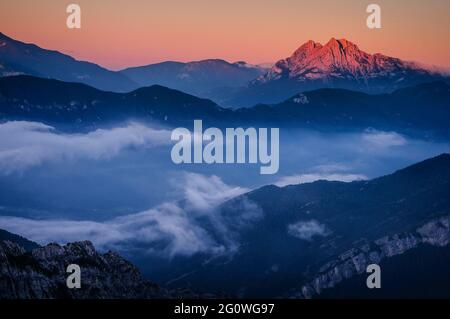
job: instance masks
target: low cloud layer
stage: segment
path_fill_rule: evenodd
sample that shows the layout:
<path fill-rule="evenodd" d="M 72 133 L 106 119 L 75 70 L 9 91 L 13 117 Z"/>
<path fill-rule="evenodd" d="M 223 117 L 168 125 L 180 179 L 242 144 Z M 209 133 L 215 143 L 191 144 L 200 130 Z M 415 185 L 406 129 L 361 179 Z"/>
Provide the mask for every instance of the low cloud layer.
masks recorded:
<path fill-rule="evenodd" d="M 322 159 L 332 159 L 339 158 L 346 160 L 343 162 L 331 162 L 316 165 L 306 168 L 304 172 L 280 177 L 273 183 L 280 187 L 305 183 L 309 183 L 320 180 L 348 182 L 360 180 L 367 180 L 368 176 L 359 172 L 353 172 L 363 169 L 367 163 L 380 157 L 388 156 L 390 154 L 397 154 L 398 149 L 402 147 L 407 147 L 411 142 L 399 133 L 382 131 L 372 129 L 368 129 L 358 134 L 345 134 L 333 136 L 321 136 L 314 133 L 305 133 L 304 140 L 299 141 L 299 145 L 303 145 L 304 150 L 300 149 L 299 153 L 305 155 L 304 162 L 310 162 L 319 161 Z"/>
<path fill-rule="evenodd" d="M 239 219 L 244 219 L 253 212 L 248 212 L 231 220 L 224 219 L 217 207 L 228 199 L 248 191 L 247 189 L 227 185 L 219 178 L 215 176 L 206 176 L 190 173 L 185 173 L 181 185 L 177 185 L 177 189 L 183 190 L 181 198 L 175 201 L 162 204 L 148 210 L 115 218 L 107 221 L 43 220 L 4 216 L 0 218 L 0 228 L 16 233 L 43 244 L 55 241 L 61 243 L 82 240 L 91 240 L 98 248 L 133 249 L 140 247 L 148 252 L 168 257 L 179 255 L 187 256 L 197 253 L 224 254 L 236 249 L 237 245 L 229 235 L 228 226 L 242 223 Z M 246 210 L 257 210 L 257 206 L 249 206 Z"/>
<path fill-rule="evenodd" d="M 316 220 L 311 220 L 307 221 L 300 221 L 296 223 L 288 225 L 288 234 L 297 238 L 304 240 L 311 241 L 314 236 L 323 236 L 321 237 L 327 236 L 329 232 L 325 225 L 321 224 Z"/>
<path fill-rule="evenodd" d="M 66 134 L 58 133 L 53 127 L 37 122 L 15 121 L 0 124 L 0 136 L 5 137 L 0 139 L 0 172 L 9 173 L 16 171 L 22 171 L 34 166 L 40 165 L 46 162 L 82 159 L 106 159 L 116 156 L 121 150 L 131 147 L 153 147 L 170 143 L 170 131 L 164 130 L 158 130 L 136 123 L 131 123 L 125 126 L 108 129 L 100 129 L 84 134 Z"/>
<path fill-rule="evenodd" d="M 368 147 L 375 147 L 384 149 L 397 146 L 402 146 L 407 144 L 407 140 L 401 135 L 395 132 L 389 132 L 373 130 L 366 130 L 362 135 L 362 139 Z"/>
<path fill-rule="evenodd" d="M 181 184 L 177 187 L 179 192 L 184 193 L 184 198 L 186 199 L 187 209 L 203 212 L 207 212 L 212 210 L 216 207 L 218 203 L 221 203 L 228 199 L 232 198 L 249 191 L 248 189 L 237 186 L 231 186 L 226 184 L 217 176 L 213 175 L 208 178 L 202 175 L 193 173 L 185 173 Z"/>

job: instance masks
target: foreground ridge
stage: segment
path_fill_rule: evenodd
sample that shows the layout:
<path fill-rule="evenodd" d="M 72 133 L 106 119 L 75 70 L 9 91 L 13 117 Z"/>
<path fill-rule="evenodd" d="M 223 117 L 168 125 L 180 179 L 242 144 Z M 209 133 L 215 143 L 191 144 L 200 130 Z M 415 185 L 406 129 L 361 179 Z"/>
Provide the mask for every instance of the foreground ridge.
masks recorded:
<path fill-rule="evenodd" d="M 193 292 L 188 289 L 166 289 L 144 279 L 137 268 L 118 254 L 110 251 L 103 254 L 97 252 L 92 243 L 88 241 L 70 243 L 63 246 L 53 243 L 26 252 L 24 248 L 16 243 L 9 241 L 0 241 L 0 299 L 57 299 L 61 298 L 72 299 L 140 299 L 195 298 L 210 298 L 214 295 L 205 294 L 201 295 Z M 81 269 L 81 289 L 69 289 L 66 285 L 66 267 L 71 264 L 78 264 Z"/>

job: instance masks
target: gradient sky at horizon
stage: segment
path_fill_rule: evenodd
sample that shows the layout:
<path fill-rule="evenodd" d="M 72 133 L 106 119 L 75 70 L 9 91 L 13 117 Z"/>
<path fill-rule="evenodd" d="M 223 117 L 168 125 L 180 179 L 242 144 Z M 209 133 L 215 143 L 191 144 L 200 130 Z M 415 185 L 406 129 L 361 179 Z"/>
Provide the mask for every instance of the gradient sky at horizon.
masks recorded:
<path fill-rule="evenodd" d="M 357 44 L 361 49 L 370 53 L 380 52 L 392 56 L 450 68 L 450 1 L 446 0 L 339 0 L 306 1 L 302 0 L 144 0 L 15 0 L 0 2 L 0 32 L 21 41 L 34 43 L 45 48 L 57 50 L 71 55 L 78 59 L 91 61 L 112 69 L 149 64 L 168 60 L 189 61 L 210 58 L 221 58 L 232 62 L 242 60 L 252 63 L 274 62 L 289 55 L 303 43 L 311 39 L 325 44 L 331 37 L 345 38 Z M 378 3 L 382 9 L 382 30 L 369 30 L 366 25 L 366 6 L 371 3 Z M 71 3 L 80 4 L 82 11 L 82 28 L 69 30 L 66 26 L 66 6 Z"/>

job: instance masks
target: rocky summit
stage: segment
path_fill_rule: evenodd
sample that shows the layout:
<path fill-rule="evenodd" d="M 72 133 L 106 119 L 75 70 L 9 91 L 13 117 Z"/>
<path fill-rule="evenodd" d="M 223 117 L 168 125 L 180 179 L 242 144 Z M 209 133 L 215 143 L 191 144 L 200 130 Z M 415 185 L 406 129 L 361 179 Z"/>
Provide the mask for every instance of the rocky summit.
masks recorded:
<path fill-rule="evenodd" d="M 373 94 L 384 93 L 389 93 L 401 88 L 439 80 L 448 81 L 448 76 L 438 70 L 425 67 L 418 63 L 404 60 L 379 53 L 372 54 L 362 50 L 354 43 L 346 39 L 331 38 L 327 43 L 323 44 L 310 40 L 303 44 L 288 57 L 277 61 L 268 72 L 254 80 L 244 89 L 239 92 L 226 103 L 235 106 L 244 106 L 248 107 L 260 103 L 271 104 L 280 102 L 297 93 L 326 88 L 337 88 L 364 92 Z"/>
<path fill-rule="evenodd" d="M 159 286 L 142 278 L 139 270 L 132 264 L 114 252 L 98 253 L 91 242 L 87 241 L 70 243 L 63 246 L 54 243 L 28 251 L 14 241 L 0 241 L 0 299 L 51 299 L 55 298 L 78 299 L 113 299 L 188 298 L 211 297 L 206 295 L 198 295 L 187 289 L 166 289 Z M 68 274 L 66 270 L 69 264 L 78 264 L 81 269 L 81 289 L 69 289 L 66 284 Z"/>
<path fill-rule="evenodd" d="M 397 58 L 389 57 L 379 53 L 371 54 L 365 52 L 359 49 L 357 45 L 345 39 L 338 39 L 333 38 L 324 45 L 310 40 L 297 49 L 289 58 L 278 61 L 275 65 L 265 76 L 261 77 L 260 81 L 274 80 L 283 77 L 295 78 L 300 81 L 312 80 L 317 79 L 346 78 L 363 81 L 372 78 L 388 76 L 400 76 L 408 70 L 420 71 L 425 73 L 430 71 L 421 68 L 416 64 L 412 62 L 403 61 Z"/>

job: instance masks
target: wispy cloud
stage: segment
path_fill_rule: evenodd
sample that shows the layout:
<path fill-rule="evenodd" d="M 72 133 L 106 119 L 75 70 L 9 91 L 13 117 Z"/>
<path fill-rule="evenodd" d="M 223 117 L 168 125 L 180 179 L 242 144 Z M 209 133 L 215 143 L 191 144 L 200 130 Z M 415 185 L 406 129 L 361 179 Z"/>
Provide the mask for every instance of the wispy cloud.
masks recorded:
<path fill-rule="evenodd" d="M 351 172 L 355 170 L 359 170 L 357 165 L 346 157 L 346 163 L 333 161 L 312 166 L 301 173 L 280 177 L 274 184 L 280 187 L 314 182 L 320 180 L 348 182 L 368 179 L 368 175 Z M 368 129 L 359 134 L 345 135 L 345 139 L 341 137 L 331 143 L 327 140 L 326 148 L 331 153 L 339 149 L 331 149 L 327 146 L 334 145 L 339 145 L 339 147 L 344 149 L 348 148 L 353 153 L 358 152 L 364 154 L 385 154 L 389 153 L 391 147 L 408 145 L 408 141 L 401 135 L 395 132 L 388 132 Z M 321 148 L 322 139 L 315 139 L 308 143 L 308 149 Z M 315 158 L 318 155 L 314 154 Z"/>
<path fill-rule="evenodd" d="M 170 131 L 164 130 L 158 130 L 136 123 L 131 123 L 125 126 L 109 129 L 100 129 L 84 134 L 65 134 L 59 133 L 52 127 L 41 123 L 22 121 L 10 121 L 0 125 L 0 136 L 5 137 L 0 139 L 0 172 L 7 173 L 24 170 L 34 166 L 40 165 L 44 162 L 83 159 L 106 159 L 116 156 L 121 150 L 131 147 L 152 147 L 170 143 Z"/>
<path fill-rule="evenodd" d="M 184 173 L 184 180 L 181 184 L 180 191 L 184 192 L 184 197 L 187 201 L 189 209 L 203 212 L 212 210 L 219 203 L 249 191 L 249 189 L 236 186 L 230 186 L 226 184 L 217 176 L 213 175 L 207 179 L 203 175 L 192 173 Z"/>
<path fill-rule="evenodd" d="M 297 238 L 305 240 L 310 241 L 312 240 L 314 236 L 328 236 L 329 232 L 326 227 L 326 226 L 320 223 L 316 220 L 311 220 L 307 221 L 300 221 L 296 223 L 288 225 L 288 234 Z"/>
<path fill-rule="evenodd" d="M 383 148 L 388 148 L 398 146 L 402 146 L 407 144 L 407 140 L 401 135 L 395 132 L 388 132 L 375 130 L 371 129 L 372 130 L 366 130 L 362 135 L 362 140 L 369 146 Z"/>
<path fill-rule="evenodd" d="M 218 206 L 228 199 L 246 192 L 247 189 L 226 185 L 218 176 L 206 176 L 190 173 L 186 173 L 182 179 L 182 183 L 176 188 L 183 190 L 181 198 L 172 202 L 167 202 L 148 210 L 115 218 L 107 221 L 69 220 L 42 220 L 5 216 L 0 217 L 0 227 L 19 234 L 43 244 L 54 241 L 62 243 L 80 240 L 91 240 L 98 248 L 133 249 L 139 247 L 147 252 L 169 257 L 177 255 L 191 255 L 197 253 L 222 254 L 234 251 L 238 245 L 230 235 L 229 228 L 239 224 L 257 209 L 257 205 L 245 207 L 247 211 L 235 216 L 231 219 L 222 217 Z"/>

